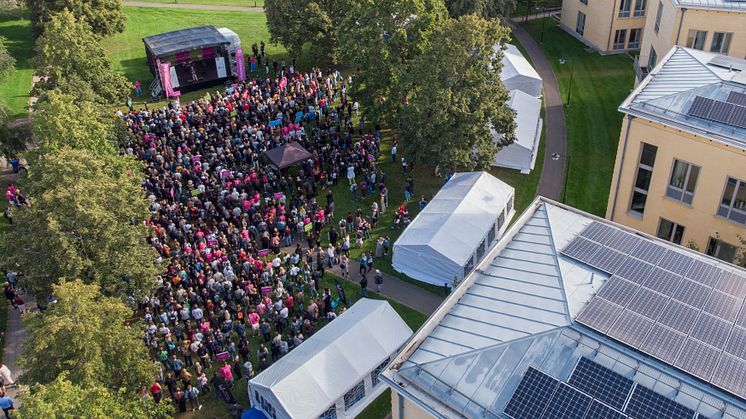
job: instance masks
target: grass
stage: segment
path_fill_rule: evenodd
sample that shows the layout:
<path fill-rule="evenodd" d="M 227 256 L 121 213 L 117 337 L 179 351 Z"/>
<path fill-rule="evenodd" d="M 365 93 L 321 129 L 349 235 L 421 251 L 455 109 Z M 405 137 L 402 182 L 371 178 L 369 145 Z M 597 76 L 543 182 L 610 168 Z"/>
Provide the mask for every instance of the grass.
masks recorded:
<path fill-rule="evenodd" d="M 10 74 L 8 78 L 0 84 L 0 97 L 7 105 L 13 118 L 26 116 L 33 71 L 28 60 L 33 56 L 34 47 L 30 25 L 30 21 L 19 13 L 11 11 L 0 11 L 0 36 L 6 38 L 6 46 L 9 52 L 16 60 L 16 70 Z"/>
<path fill-rule="evenodd" d="M 196 4 L 205 5 L 228 6 L 264 7 L 264 0 L 138 0 L 150 3 L 182 4 Z"/>
<path fill-rule="evenodd" d="M 629 93 L 633 86 L 632 60 L 626 55 L 601 56 L 596 53 L 586 51 L 586 46 L 565 32 L 552 20 L 547 20 L 542 48 L 551 63 L 559 83 L 560 92 L 566 102 L 572 72 L 572 89 L 570 93 L 570 107 L 565 107 L 567 146 L 569 163 L 567 185 L 563 194 L 565 203 L 600 216 L 605 214 L 622 119 L 617 107 Z M 523 27 L 538 41 L 541 33 L 541 20 L 524 23 Z M 566 60 L 565 65 L 558 62 L 562 58 Z"/>

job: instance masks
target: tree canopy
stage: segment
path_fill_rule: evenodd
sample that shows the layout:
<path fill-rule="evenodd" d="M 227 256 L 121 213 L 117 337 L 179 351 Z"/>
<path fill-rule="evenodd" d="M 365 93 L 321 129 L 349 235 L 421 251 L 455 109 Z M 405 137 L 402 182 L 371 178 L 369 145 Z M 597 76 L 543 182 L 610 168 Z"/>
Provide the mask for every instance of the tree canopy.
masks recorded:
<path fill-rule="evenodd" d="M 41 34 L 46 24 L 51 20 L 52 16 L 64 10 L 68 11 L 77 19 L 85 21 L 93 28 L 94 32 L 103 36 L 109 36 L 125 30 L 126 15 L 122 9 L 122 0 L 25 0 L 30 12 L 32 24 L 37 34 Z"/>
<path fill-rule="evenodd" d="M 408 87 L 402 84 L 402 76 L 408 73 L 412 67 L 414 58 L 422 54 L 428 46 L 437 29 L 447 21 L 448 15 L 442 0 L 393 0 L 382 2 L 375 0 L 360 0 L 355 2 L 338 27 L 338 36 L 340 44 L 340 53 L 345 63 L 358 70 L 352 93 L 359 97 L 367 115 L 378 121 L 393 123 L 397 119 L 403 96 Z"/>
<path fill-rule="evenodd" d="M 18 417 L 22 419 L 49 418 L 69 418 L 84 417 L 134 419 L 138 418 L 171 419 L 174 408 L 172 403 L 155 403 L 151 400 L 146 399 L 124 391 L 113 392 L 103 386 L 97 385 L 83 387 L 72 383 L 67 377 L 67 373 L 62 373 L 52 382 L 46 385 L 38 384 L 31 386 L 31 390 L 23 399 L 23 403 L 18 412 Z"/>
<path fill-rule="evenodd" d="M 16 266 L 23 274 L 21 285 L 41 302 L 59 280 L 80 278 L 86 283 L 99 285 L 105 295 L 141 297 L 148 292 L 160 270 L 154 263 L 158 255 L 145 240 L 148 232 L 144 222 L 147 215 L 147 201 L 142 197 L 141 174 L 131 157 L 112 156 L 107 159 L 97 157 L 88 150 L 63 147 L 58 150 L 42 154 L 34 160 L 28 175 L 26 191 L 31 198 L 31 205 L 19 208 L 15 214 L 15 222 L 7 231 L 0 245 L 6 266 Z"/>
<path fill-rule="evenodd" d="M 68 380 L 97 394 L 101 387 L 117 393 L 121 390 L 131 396 L 136 395 L 139 388 L 151 384 L 156 372 L 145 346 L 127 322 L 133 312 L 118 298 L 102 296 L 98 285 L 88 285 L 79 280 L 53 285 L 53 292 L 58 301 L 42 313 L 36 311 L 23 318 L 29 335 L 23 346 L 20 363 L 24 370 L 22 381 L 44 385 L 51 384 L 45 391 L 62 390 L 67 386 L 64 382 Z M 39 395 L 37 407 L 42 408 L 45 397 Z M 73 398 L 77 403 L 87 399 L 81 395 L 81 399 Z M 41 415 L 35 417 L 55 417 L 55 415 Z M 102 417 L 119 417 L 115 415 Z"/>
<path fill-rule="evenodd" d="M 101 103 L 122 103 L 127 96 L 129 89 L 129 84 L 126 78 L 112 69 L 112 65 L 107 53 L 100 44 L 100 39 L 92 30 L 90 25 L 83 20 L 78 19 L 67 9 L 51 16 L 46 23 L 44 32 L 37 40 L 37 54 L 32 60 L 36 75 L 41 79 L 34 88 L 38 92 L 45 93 L 51 90 L 57 90 L 70 95 L 79 101 L 93 101 Z"/>
<path fill-rule="evenodd" d="M 495 145 L 490 129 L 491 123 L 499 133 L 505 133 L 502 145 L 512 142 L 514 133 L 514 113 L 506 104 L 508 92 L 500 80 L 502 52 L 494 53 L 493 46 L 507 43 L 510 31 L 495 20 L 485 20 L 472 14 L 456 19 L 451 19 L 433 35 L 439 41 L 429 43 L 425 51 L 413 60 L 410 72 L 404 76 L 404 84 L 408 86 L 406 102 L 401 114 L 401 124 L 402 150 L 409 159 L 431 165 L 444 164 L 468 169 L 487 167 L 494 159 L 499 147 Z"/>
<path fill-rule="evenodd" d="M 16 62 L 14 58 L 7 49 L 6 45 L 7 39 L 1 36 L 0 37 L 0 82 L 4 81 L 11 72 L 14 71 Z"/>
<path fill-rule="evenodd" d="M 469 14 L 474 14 L 486 18 L 509 17 L 515 9 L 516 4 L 516 0 L 445 0 L 446 5 L 451 16 L 455 18 Z"/>

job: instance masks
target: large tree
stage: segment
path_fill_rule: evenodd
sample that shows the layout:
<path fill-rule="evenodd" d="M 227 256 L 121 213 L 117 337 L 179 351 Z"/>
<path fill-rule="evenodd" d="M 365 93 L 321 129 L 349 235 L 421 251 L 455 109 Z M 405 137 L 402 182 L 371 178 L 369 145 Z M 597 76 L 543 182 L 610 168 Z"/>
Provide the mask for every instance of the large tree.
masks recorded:
<path fill-rule="evenodd" d="M 98 385 L 83 387 L 73 383 L 67 378 L 67 374 L 63 373 L 54 381 L 46 385 L 36 384 L 32 386 L 29 393 L 23 397 L 23 403 L 18 412 L 18 417 L 22 419 L 51 418 L 73 418 L 80 417 L 103 418 L 141 418 L 168 419 L 172 418 L 174 407 L 171 403 L 157 403 L 124 391 L 113 392 L 104 386 Z"/>
<path fill-rule="evenodd" d="M 422 54 L 431 42 L 434 34 L 449 17 L 442 0 L 391 0 L 383 2 L 375 0 L 357 0 L 339 26 L 338 31 L 342 61 L 356 69 L 358 73 L 352 91 L 360 100 L 367 115 L 376 121 L 384 121 L 392 124 L 396 123 L 404 95 L 409 86 L 402 85 L 402 77 L 409 72 L 412 67 L 414 58 Z"/>
<path fill-rule="evenodd" d="M 31 205 L 20 208 L 15 213 L 15 222 L 0 241 L 0 254 L 4 260 L 4 266 L 12 266 L 24 274 L 20 284 L 41 301 L 51 292 L 53 285 L 61 279 L 81 279 L 85 282 L 99 285 L 105 295 L 141 297 L 149 292 L 160 269 L 154 264 L 157 254 L 145 240 L 148 228 L 143 224 L 147 216 L 148 205 L 142 194 L 140 173 L 132 157 L 112 156 L 105 159 L 96 156 L 88 150 L 63 147 L 57 150 L 43 153 L 34 160 L 26 182 L 25 192 L 31 197 Z"/>
<path fill-rule="evenodd" d="M 307 42 L 320 53 L 331 61 L 335 61 L 337 49 L 336 26 L 348 11 L 353 0 L 265 0 L 264 8 L 267 20 L 271 41 L 283 45 L 290 53 L 292 57 L 299 58 L 303 47 Z"/>
<path fill-rule="evenodd" d="M 516 0 L 445 0 L 450 15 L 455 18 L 469 14 L 474 14 L 486 18 L 509 17 L 515 9 L 516 4 Z"/>
<path fill-rule="evenodd" d="M 78 280 L 53 285 L 53 292 L 58 301 L 45 311 L 28 314 L 24 321 L 29 336 L 23 344 L 20 363 L 24 370 L 22 380 L 27 383 L 48 384 L 54 382 L 63 372 L 71 382 L 83 387 L 101 386 L 114 391 L 123 390 L 134 396 L 140 387 L 150 385 L 156 376 L 155 366 L 139 336 L 139 330 L 128 325 L 132 312 L 119 298 L 103 296 L 97 285 L 88 285 Z"/>
<path fill-rule="evenodd" d="M 40 78 L 35 87 L 36 92 L 44 93 L 54 89 L 71 95 L 77 100 L 85 100 L 103 103 L 123 103 L 129 91 L 129 84 L 124 76 L 114 71 L 107 53 L 101 45 L 99 36 L 94 33 L 88 23 L 75 17 L 70 11 L 64 10 L 51 16 L 42 35 L 37 40 L 37 55 L 32 60 L 36 75 Z"/>
<path fill-rule="evenodd" d="M 16 62 L 13 56 L 9 52 L 6 45 L 7 39 L 1 36 L 0 37 L 0 82 L 6 79 L 7 76 L 13 71 L 14 71 Z"/>
<path fill-rule="evenodd" d="M 123 10 L 121 0 L 25 0 L 31 14 L 32 24 L 37 34 L 41 34 L 46 24 L 51 20 L 53 15 L 64 10 L 70 11 L 77 19 L 84 20 L 91 26 L 96 33 L 102 36 L 109 36 L 115 33 L 123 32 L 125 28 L 126 15 Z"/>
<path fill-rule="evenodd" d="M 506 104 L 509 93 L 500 80 L 502 51 L 494 53 L 493 46 L 506 44 L 510 31 L 495 20 L 486 20 L 472 15 L 451 20 L 434 35 L 439 41 L 430 43 L 422 54 L 414 59 L 409 73 L 405 75 L 404 82 L 408 87 L 406 102 L 401 114 L 401 124 L 402 150 L 409 159 L 431 165 L 442 164 L 468 169 L 486 167 L 493 161 L 499 146 L 512 142 L 514 133 L 514 113 Z M 504 135 L 500 143 L 496 145 L 490 129 L 490 125 Z"/>

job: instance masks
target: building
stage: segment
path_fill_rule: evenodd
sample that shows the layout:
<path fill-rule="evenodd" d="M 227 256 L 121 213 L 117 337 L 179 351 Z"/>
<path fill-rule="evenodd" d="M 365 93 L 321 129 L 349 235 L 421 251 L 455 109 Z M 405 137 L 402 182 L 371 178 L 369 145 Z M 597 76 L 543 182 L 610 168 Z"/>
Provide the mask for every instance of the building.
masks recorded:
<path fill-rule="evenodd" d="M 387 301 L 362 298 L 336 319 L 249 381 L 248 391 L 252 406 L 262 411 L 268 418 L 277 419 L 302 418 L 353 418 L 385 390 L 378 377 L 380 372 L 411 335 L 412 331 Z"/>
<path fill-rule="evenodd" d="M 709 254 L 731 262 L 746 235 L 746 102 L 746 61 L 730 59 L 727 67 L 722 64 L 722 55 L 674 46 L 660 61 L 659 65 L 644 79 L 618 109 L 625 114 L 623 122 L 606 215 L 608 219 L 683 245 L 689 245 Z"/>
<path fill-rule="evenodd" d="M 395 270 L 417 280 L 441 286 L 445 283 L 451 284 L 454 278 L 461 279 L 470 273 L 496 243 L 507 227 L 514 214 L 514 188 L 486 172 L 467 172 L 454 174 L 451 178 L 407 227 L 394 244 L 392 264 Z"/>
<path fill-rule="evenodd" d="M 746 417 L 746 271 L 719 260 L 540 197 L 531 204 L 474 272 L 456 289 L 405 346 L 380 377 L 392 388 L 392 418 L 540 418 L 544 417 L 605 418 L 715 418 L 732 419 Z"/>
<path fill-rule="evenodd" d="M 562 7 L 560 26 L 569 33 L 602 54 L 616 53 L 639 49 L 643 36 L 643 30 L 646 20 L 647 0 L 563 0 Z"/>
<path fill-rule="evenodd" d="M 649 10 L 645 23 L 639 58 L 635 65 L 637 80 L 641 80 L 673 46 L 682 46 L 703 51 L 718 53 L 741 59 L 746 58 L 746 2 L 737 0 L 649 0 Z"/>

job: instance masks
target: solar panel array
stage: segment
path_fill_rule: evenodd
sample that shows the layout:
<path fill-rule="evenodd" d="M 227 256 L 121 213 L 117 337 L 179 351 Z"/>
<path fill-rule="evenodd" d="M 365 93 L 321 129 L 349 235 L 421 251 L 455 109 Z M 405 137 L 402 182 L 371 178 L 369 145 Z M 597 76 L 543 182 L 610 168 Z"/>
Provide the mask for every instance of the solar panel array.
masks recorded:
<path fill-rule="evenodd" d="M 529 368 L 504 409 L 504 413 L 509 417 L 517 419 L 621 419 L 625 418 L 646 419 L 694 419 L 695 411 L 686 407 L 607 368 L 598 364 L 587 358 L 581 357 L 567 383 L 558 380 L 532 367 Z"/>
<path fill-rule="evenodd" d="M 734 91 L 731 91 L 726 101 L 732 103 L 744 106 L 746 106 L 746 94 Z"/>
<path fill-rule="evenodd" d="M 625 344 L 715 385 L 742 398 L 746 398 L 746 279 L 743 274 L 724 270 L 699 258 L 674 250 L 604 223 L 594 222 L 588 226 L 565 247 L 563 254 L 612 275 L 577 317 L 577 321 Z"/>
<path fill-rule="evenodd" d="M 735 102 L 728 102 L 716 100 L 696 95 L 688 112 L 688 115 L 712 121 L 735 126 L 741 128 L 746 128 L 746 106 L 740 104 Z"/>

